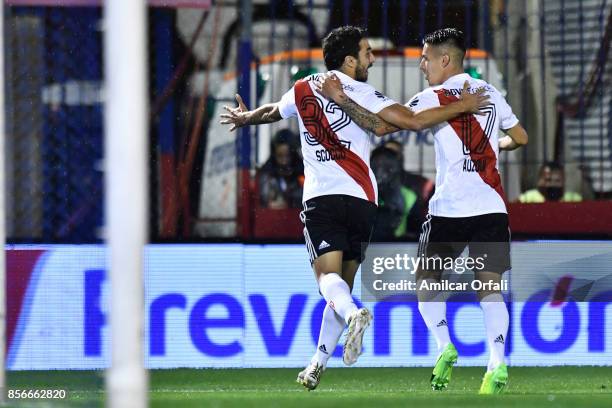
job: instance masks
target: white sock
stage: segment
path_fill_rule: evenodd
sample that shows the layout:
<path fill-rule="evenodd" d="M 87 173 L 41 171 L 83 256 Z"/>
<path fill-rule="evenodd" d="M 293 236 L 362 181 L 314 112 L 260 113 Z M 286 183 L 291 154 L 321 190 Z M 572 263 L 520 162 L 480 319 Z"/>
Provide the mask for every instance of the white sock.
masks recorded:
<path fill-rule="evenodd" d="M 339 339 L 346 325 L 344 320 L 327 304 L 323 312 L 322 318 L 322 322 L 316 352 L 310 362 L 317 362 L 325 367 L 326 367 L 328 359 L 330 358 L 335 350 Z"/>
<path fill-rule="evenodd" d="M 492 371 L 500 364 L 504 362 L 505 348 L 505 344 L 509 323 L 509 316 L 507 308 L 503 300 L 503 296 L 499 293 L 494 293 L 486 296 L 481 300 L 480 304 L 484 314 L 484 318 L 487 336 L 487 340 L 490 352 L 490 358 L 488 364 L 488 371 Z"/>
<path fill-rule="evenodd" d="M 349 285 L 336 273 L 326 273 L 321 276 L 319 280 L 319 286 L 321 293 L 333 310 L 348 324 L 348 319 L 351 313 L 358 309 L 355 304 L 351 295 Z"/>
<path fill-rule="evenodd" d="M 446 318 L 446 303 L 437 301 L 430 301 L 426 302 L 419 302 L 418 307 L 422 317 L 432 334 L 433 334 L 437 344 L 438 353 L 441 353 L 446 346 L 450 343 L 450 339 L 447 321 Z"/>

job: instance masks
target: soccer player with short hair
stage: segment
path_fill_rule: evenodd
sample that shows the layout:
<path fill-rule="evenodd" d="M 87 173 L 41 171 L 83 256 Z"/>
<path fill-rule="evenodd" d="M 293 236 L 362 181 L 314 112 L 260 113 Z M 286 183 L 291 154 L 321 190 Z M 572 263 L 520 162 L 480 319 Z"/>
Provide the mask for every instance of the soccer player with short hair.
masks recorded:
<path fill-rule="evenodd" d="M 481 115 L 467 114 L 432 127 L 435 142 L 436 162 L 436 190 L 429 203 L 429 214 L 423 225 L 419 245 L 419 256 L 451 255 L 457 257 L 469 243 L 471 258 L 487 254 L 484 270 L 475 272 L 475 277 L 482 282 L 499 283 L 504 272 L 510 269 L 510 236 L 505 198 L 498 169 L 499 150 L 514 150 L 527 143 L 528 135 L 499 91 L 485 81 L 472 78 L 463 71 L 463 61 L 466 51 L 462 32 L 453 28 L 444 28 L 425 36 L 420 66 L 430 87 L 414 96 L 406 105 L 416 111 L 445 106 L 455 101 L 466 81 L 474 88 L 484 88 L 491 99 L 489 104 L 481 109 Z M 501 393 L 507 382 L 507 368 L 504 362 L 504 348 L 509 322 L 508 313 L 501 291 L 492 289 L 478 292 L 485 323 L 490 354 L 489 362 L 480 390 L 481 394 Z M 450 341 L 446 316 L 446 303 L 439 300 L 439 294 L 418 290 L 419 309 L 424 320 L 436 339 L 439 355 L 431 379 L 432 389 L 443 389 L 448 385 L 453 367 L 457 360 L 457 351 Z M 328 75 L 320 86 L 322 93 L 332 99 L 355 120 L 368 129 L 373 130 L 385 126 L 382 120 L 403 129 L 403 122 L 391 116 L 374 115 L 359 107 L 344 93 L 337 78 Z M 417 275 L 417 288 L 424 281 L 439 282 L 442 271 L 418 270 Z M 507 134 L 498 138 L 498 128 Z"/>
<path fill-rule="evenodd" d="M 355 275 L 363 258 L 361 244 L 369 242 L 375 220 L 377 207 L 377 183 L 369 164 L 370 148 L 370 135 L 360 127 L 334 102 L 326 99 L 317 92 L 315 84 L 324 74 L 313 74 L 297 82 L 278 102 L 264 105 L 251 111 L 244 105 L 240 96 L 236 96 L 239 106 L 235 108 L 224 107 L 228 113 L 221 115 L 223 124 L 232 125 L 230 131 L 243 126 L 274 122 L 293 117 L 298 119 L 305 174 L 302 219 L 306 245 L 319 287 L 320 292 L 327 302 L 323 315 L 317 350 L 310 363 L 298 376 L 298 381 L 309 389 L 315 389 L 346 325 L 348 330 L 343 352 L 343 362 L 348 365 L 354 364 L 361 353 L 363 334 L 373 318 L 368 310 L 356 306 L 351 295 Z M 416 114 L 378 92 L 366 83 L 369 69 L 375 60 L 364 30 L 349 25 L 332 30 L 323 42 L 323 51 L 326 68 L 342 79 L 346 93 L 372 112 L 393 115 L 407 111 L 410 117 L 406 122 L 407 127 L 415 129 L 434 125 L 466 112 L 478 112 L 478 108 L 487 103 L 487 98 L 480 94 L 471 95 L 464 91 L 459 101 L 444 107 L 437 107 Z M 379 132 L 388 131 L 387 125 L 382 123 Z"/>

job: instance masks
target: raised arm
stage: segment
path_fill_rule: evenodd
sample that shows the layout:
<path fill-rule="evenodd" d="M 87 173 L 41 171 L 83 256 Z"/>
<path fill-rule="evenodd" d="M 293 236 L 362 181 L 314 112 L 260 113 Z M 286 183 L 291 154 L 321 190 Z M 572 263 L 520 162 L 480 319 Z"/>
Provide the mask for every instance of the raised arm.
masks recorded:
<path fill-rule="evenodd" d="M 355 102 L 343 93 L 345 95 L 337 99 L 333 99 L 340 107 L 356 124 L 362 128 L 370 131 L 379 136 L 381 136 L 401 130 L 402 129 L 389 123 L 376 114 L 371 112 Z"/>
<path fill-rule="evenodd" d="M 519 124 L 509 129 L 505 130 L 506 136 L 499 138 L 499 150 L 504 150 L 508 151 L 516 149 L 527 144 L 528 142 L 528 135 L 525 129 Z"/>
<path fill-rule="evenodd" d="M 223 120 L 220 121 L 221 124 L 225 124 L 232 125 L 229 131 L 248 125 L 255 125 L 276 122 L 282 119 L 277 103 L 266 104 L 252 111 L 249 111 L 239 94 L 236 94 L 236 99 L 238 103 L 238 107 L 233 108 L 226 106 L 223 108 L 229 113 L 221 114 L 220 116 Z"/>
<path fill-rule="evenodd" d="M 419 130 L 426 129 L 438 124 L 452 119 L 464 113 L 477 114 L 482 114 L 480 108 L 489 104 L 489 96 L 484 94 L 486 89 L 480 88 L 473 94 L 469 93 L 469 83 L 465 81 L 459 100 L 448 105 L 431 108 L 416 112 L 403 105 L 396 104 L 382 110 L 378 114 L 386 121 L 404 129 Z"/>
<path fill-rule="evenodd" d="M 421 130 L 451 119 L 463 113 L 481 114 L 479 108 L 488 104 L 489 97 L 484 95 L 485 89 L 480 89 L 474 94 L 468 93 L 469 83 L 465 82 L 460 100 L 445 106 L 428 109 L 416 113 L 403 105 L 397 104 L 392 105 L 382 110 L 376 115 L 352 101 L 344 92 L 338 78 L 334 75 L 327 75 L 317 86 L 319 92 L 336 103 L 360 126 L 371 131 L 380 136 L 402 129 Z"/>

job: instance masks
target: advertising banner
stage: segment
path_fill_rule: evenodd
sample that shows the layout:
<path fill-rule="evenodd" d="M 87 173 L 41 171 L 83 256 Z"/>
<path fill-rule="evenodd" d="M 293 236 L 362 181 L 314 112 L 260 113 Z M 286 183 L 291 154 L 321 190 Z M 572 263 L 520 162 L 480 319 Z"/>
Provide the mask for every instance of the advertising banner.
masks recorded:
<path fill-rule="evenodd" d="M 207 244 L 203 245 L 151 245 L 146 248 L 145 277 L 145 335 L 146 365 L 151 368 L 192 367 L 298 367 L 306 364 L 314 352 L 325 302 L 319 294 L 305 248 L 300 245 Z M 110 290 L 103 246 L 21 246 L 8 246 L 8 368 L 14 370 L 37 369 L 93 369 L 106 367 L 110 360 L 109 296 Z M 612 242 L 566 243 L 513 243 L 511 285 L 521 276 L 520 301 L 508 302 L 511 326 L 506 343 L 508 363 L 514 365 L 612 365 L 612 313 L 604 274 L 610 273 Z M 373 322 L 364 339 L 364 352 L 356 366 L 432 366 L 436 356 L 436 346 L 419 314 L 415 295 L 407 293 L 400 297 L 363 303 L 374 315 Z M 459 365 L 486 365 L 488 357 L 482 313 L 473 293 L 462 300 L 447 303 L 447 316 L 452 340 L 459 350 Z M 342 366 L 340 344 L 329 366 Z M 355 299 L 361 299 L 362 285 L 358 275 L 354 291 Z M 591 285 L 586 295 L 585 282 L 591 278 L 604 279 Z M 404 244 L 408 251 L 416 252 L 416 244 Z M 573 294 L 590 300 L 574 301 Z"/>

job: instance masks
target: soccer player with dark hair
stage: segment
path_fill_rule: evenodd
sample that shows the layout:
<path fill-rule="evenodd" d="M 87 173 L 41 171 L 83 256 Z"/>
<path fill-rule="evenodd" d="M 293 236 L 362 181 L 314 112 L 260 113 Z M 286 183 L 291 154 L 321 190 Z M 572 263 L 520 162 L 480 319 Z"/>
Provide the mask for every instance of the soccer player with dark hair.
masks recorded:
<path fill-rule="evenodd" d="M 313 74 L 297 82 L 278 102 L 267 104 L 249 111 L 237 94 L 238 108 L 227 107 L 221 123 L 231 125 L 230 131 L 243 126 L 274 122 L 287 118 L 298 117 L 305 176 L 301 219 L 304 224 L 305 241 L 320 292 L 327 302 L 323 315 L 317 350 L 310 363 L 298 376 L 298 381 L 309 389 L 315 389 L 343 330 L 348 324 L 348 331 L 343 352 L 343 362 L 348 365 L 354 364 L 361 353 L 363 334 L 373 318 L 368 310 L 356 306 L 351 295 L 355 275 L 363 258 L 362 243 L 368 243 L 375 222 L 378 198 L 376 179 L 369 165 L 370 143 L 369 134 L 359 126 L 335 103 L 326 99 L 317 92 L 315 84 L 324 74 Z M 343 80 L 347 94 L 372 112 L 411 112 L 410 119 L 406 120 L 407 127 L 416 129 L 434 125 L 466 112 L 475 112 L 487 103 L 487 98 L 479 94 L 461 93 L 461 99 L 456 103 L 423 111 L 417 114 L 381 94 L 367 84 L 368 70 L 375 60 L 364 30 L 356 27 L 347 26 L 334 29 L 322 42 L 326 67 Z M 397 128 L 381 123 L 380 131 Z"/>
<path fill-rule="evenodd" d="M 428 257 L 450 255 L 456 257 L 469 245 L 471 258 L 487 255 L 483 270 L 475 272 L 475 279 L 493 283 L 490 290 L 479 291 L 478 295 L 484 315 L 490 358 L 480 390 L 481 394 L 501 393 L 507 382 L 507 368 L 504 362 L 504 347 L 509 323 L 508 312 L 500 290 L 495 290 L 504 272 L 510 269 L 510 236 L 505 197 L 498 168 L 499 150 L 514 150 L 527 143 L 528 135 L 499 91 L 485 81 L 474 79 L 464 72 L 463 61 L 466 50 L 462 32 L 453 28 L 444 28 L 425 36 L 420 67 L 431 87 L 414 96 L 406 105 L 416 111 L 449 105 L 456 101 L 467 81 L 473 89 L 484 88 L 492 100 L 482 110 L 481 115 L 466 114 L 431 127 L 434 136 L 436 157 L 436 190 L 429 202 L 429 213 L 422 227 L 418 254 Z M 418 291 L 419 309 L 424 320 L 436 339 L 439 354 L 431 379 L 432 389 L 446 389 L 451 377 L 452 368 L 457 360 L 457 351 L 450 341 L 446 316 L 446 304 L 436 292 Z M 374 131 L 390 125 L 406 128 L 404 123 L 411 115 L 399 118 L 379 112 L 377 116 L 356 104 L 343 90 L 338 78 L 329 74 L 319 86 L 322 93 L 333 100 L 352 118 L 367 129 Z M 417 289 L 424 282 L 440 282 L 441 270 L 417 270 Z M 498 128 L 507 134 L 498 138 Z"/>

